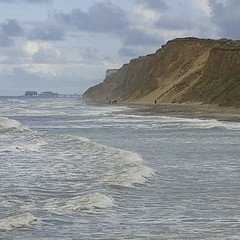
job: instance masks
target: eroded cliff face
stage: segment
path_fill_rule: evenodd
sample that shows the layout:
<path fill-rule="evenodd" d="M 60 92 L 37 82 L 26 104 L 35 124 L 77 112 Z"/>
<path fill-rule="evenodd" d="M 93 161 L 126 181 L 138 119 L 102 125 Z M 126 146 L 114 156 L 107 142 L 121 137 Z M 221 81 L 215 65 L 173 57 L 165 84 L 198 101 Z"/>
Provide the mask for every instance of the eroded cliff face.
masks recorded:
<path fill-rule="evenodd" d="M 86 100 L 108 101 L 112 98 L 121 101 L 155 102 L 154 101 L 166 103 L 181 102 L 198 102 L 212 104 L 217 104 L 227 106 L 240 106 L 240 41 L 202 39 L 190 38 L 176 39 L 170 41 L 160 49 L 156 53 L 135 59 L 126 64 L 115 73 L 105 79 L 104 82 L 87 90 L 83 95 Z"/>
<path fill-rule="evenodd" d="M 194 102 L 200 102 L 210 104 L 215 104 L 225 106 L 235 106 L 240 107 L 240 48 L 227 48 L 227 46 L 220 46 L 213 48 L 210 52 L 209 57 L 206 62 L 203 71 L 202 76 L 198 82 L 192 87 L 191 91 L 185 93 L 180 100 L 183 102 L 189 101 Z"/>

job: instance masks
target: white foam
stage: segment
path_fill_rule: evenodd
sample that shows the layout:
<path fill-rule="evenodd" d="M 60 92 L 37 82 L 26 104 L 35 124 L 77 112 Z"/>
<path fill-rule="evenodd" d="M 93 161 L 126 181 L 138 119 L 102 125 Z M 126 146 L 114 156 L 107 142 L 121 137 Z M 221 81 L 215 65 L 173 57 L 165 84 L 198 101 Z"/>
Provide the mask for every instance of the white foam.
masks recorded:
<path fill-rule="evenodd" d="M 143 184 L 147 181 L 155 174 L 153 170 L 153 169 L 143 165 L 139 165 L 130 168 L 127 170 L 126 170 L 120 174 L 117 175 L 111 179 L 107 181 L 107 184 L 110 186 L 118 187 L 116 186 L 125 187 L 132 187 L 139 184 Z"/>
<path fill-rule="evenodd" d="M 74 197 L 70 199 L 65 202 L 60 203 L 55 201 L 56 202 L 45 204 L 45 208 L 56 213 L 69 213 L 73 212 L 77 213 L 82 212 L 90 212 L 99 210 L 113 207 L 115 205 L 114 202 L 113 198 L 100 193 L 95 193 L 91 194 Z"/>
<path fill-rule="evenodd" d="M 165 122 L 166 126 L 175 127 L 177 127 L 183 129 L 195 128 L 202 129 L 212 129 L 216 128 L 217 129 L 236 130 L 240 130 L 240 124 L 239 122 L 225 121 L 221 121 L 214 119 L 196 119 L 180 118 L 168 117 L 164 117 Z"/>
<path fill-rule="evenodd" d="M 111 172 L 111 177 L 106 177 L 105 181 L 107 185 L 113 186 L 132 187 L 135 185 L 144 183 L 155 174 L 153 169 L 149 167 L 145 166 L 145 162 L 140 155 L 134 152 L 124 150 L 117 148 L 111 147 L 101 144 L 92 141 L 86 138 L 76 136 L 68 135 L 61 135 L 61 139 L 67 141 L 74 141 L 75 144 L 77 139 L 81 143 L 79 147 L 83 149 L 86 153 L 90 150 L 91 154 L 101 155 L 101 157 L 98 157 L 98 164 L 104 164 Z"/>
<path fill-rule="evenodd" d="M 93 194 L 82 196 L 78 196 L 71 199 L 67 201 L 65 205 L 62 209 L 64 210 L 68 210 L 76 212 L 87 211 L 92 211 L 97 209 L 101 209 L 110 208 L 114 206 L 114 202 L 112 198 L 108 196 L 99 193 L 95 193 Z"/>
<path fill-rule="evenodd" d="M 118 148 L 110 147 L 106 145 L 100 144 L 96 142 L 90 140 L 90 139 L 78 136 L 68 135 L 60 135 L 61 139 L 63 139 L 69 141 L 75 141 L 77 140 L 81 142 L 81 145 L 96 151 L 101 151 L 102 153 L 106 153 L 111 155 L 115 155 L 114 161 L 119 160 L 121 160 L 125 162 L 125 163 L 136 162 L 144 162 L 140 155 L 134 152 L 129 151 Z"/>
<path fill-rule="evenodd" d="M 181 127 L 186 128 L 198 128 L 205 129 L 218 128 L 223 129 L 225 128 L 224 124 L 219 121 L 218 121 L 214 119 L 210 120 L 205 120 L 195 119 L 191 120 L 191 119 L 181 124 Z"/>
<path fill-rule="evenodd" d="M 10 119 L 6 117 L 0 117 L 0 128 L 5 129 L 20 131 L 22 132 L 23 131 L 27 130 L 28 128 L 23 127 L 20 122 L 16 121 L 17 120 Z"/>
<path fill-rule="evenodd" d="M 106 180 L 107 185 L 113 186 L 132 187 L 138 184 L 143 184 L 152 177 L 155 173 L 153 169 L 149 167 L 144 165 L 145 162 L 140 155 L 134 152 L 124 150 L 117 148 L 110 147 L 96 143 L 94 143 L 94 146 L 104 152 L 107 152 L 110 156 L 105 159 L 106 164 L 114 164 L 115 175 L 109 179 Z"/>
<path fill-rule="evenodd" d="M 109 116 L 109 114 L 123 111 L 129 108 L 125 107 L 126 106 L 110 106 L 110 105 L 105 107 L 101 107 L 97 106 L 99 107 L 90 106 L 87 110 L 87 111 L 82 112 L 82 114 L 80 115 L 87 116 L 105 116 L 105 115 Z"/>
<path fill-rule="evenodd" d="M 7 99 L 7 102 L 18 103 L 26 103 L 26 101 L 25 100 L 15 99 Z"/>
<path fill-rule="evenodd" d="M 1 152 L 6 152 L 21 153 L 36 152 L 40 152 L 41 147 L 48 144 L 47 142 L 40 138 L 38 139 L 33 140 L 29 143 L 25 143 L 21 142 L 22 143 L 12 145 L 6 148 L 1 150 Z"/>
<path fill-rule="evenodd" d="M 28 212 L 23 212 L 25 213 L 20 213 L 13 215 L 7 217 L 0 220 L 0 231 L 11 231 L 17 228 L 26 227 L 32 224 L 37 223 L 38 219 L 35 216 Z"/>

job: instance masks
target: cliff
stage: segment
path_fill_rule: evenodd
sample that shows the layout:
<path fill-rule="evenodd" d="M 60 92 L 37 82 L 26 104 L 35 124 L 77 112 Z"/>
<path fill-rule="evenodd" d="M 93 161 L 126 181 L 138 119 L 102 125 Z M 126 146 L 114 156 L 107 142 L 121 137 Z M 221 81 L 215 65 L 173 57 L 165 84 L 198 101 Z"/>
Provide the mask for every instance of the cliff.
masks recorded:
<path fill-rule="evenodd" d="M 153 54 L 131 60 L 128 64 L 124 64 L 122 68 L 107 75 L 103 82 L 87 90 L 83 96 L 86 100 L 106 102 L 112 99 L 116 99 L 120 101 L 154 102 L 156 100 L 160 103 L 198 103 L 215 104 L 225 106 L 240 106 L 240 41 L 234 41 L 225 39 L 217 40 L 189 38 L 182 38 L 169 41 Z"/>

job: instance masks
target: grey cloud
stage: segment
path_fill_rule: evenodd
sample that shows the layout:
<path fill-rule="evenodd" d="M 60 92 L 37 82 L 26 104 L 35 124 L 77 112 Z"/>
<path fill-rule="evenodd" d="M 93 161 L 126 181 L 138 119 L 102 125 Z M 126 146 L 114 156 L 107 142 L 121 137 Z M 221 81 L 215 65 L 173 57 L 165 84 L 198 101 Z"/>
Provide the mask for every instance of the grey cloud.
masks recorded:
<path fill-rule="evenodd" d="M 96 55 L 98 52 L 99 51 L 95 48 L 86 47 L 81 51 L 80 52 L 81 56 L 85 59 L 83 60 L 86 61 L 86 59 L 90 59 L 92 60 L 96 59 Z"/>
<path fill-rule="evenodd" d="M 0 24 L 0 47 L 5 47 L 14 46 L 14 42 L 12 38 L 13 37 L 17 37 L 22 35 L 23 34 L 23 30 L 22 28 L 16 20 L 12 19 L 10 19 L 5 22 Z"/>
<path fill-rule="evenodd" d="M 41 48 L 33 55 L 33 59 L 35 63 L 58 63 L 61 57 L 60 54 L 56 49 L 52 48 Z"/>
<path fill-rule="evenodd" d="M 90 8 L 88 12 L 85 12 L 79 9 L 74 9 L 68 14 L 62 12 L 54 14 L 55 19 L 61 23 L 65 24 L 69 28 L 76 28 L 80 31 L 90 32 L 94 33 L 115 34 L 120 37 L 123 41 L 125 45 L 131 46 L 136 45 L 149 46 L 154 44 L 157 45 L 159 44 L 159 40 L 153 36 L 139 30 L 130 28 L 130 23 L 126 16 L 126 12 L 120 8 L 116 6 L 109 3 L 97 3 Z M 162 1 L 144 1 L 138 1 L 153 7 L 157 5 L 164 7 L 164 2 Z"/>
<path fill-rule="evenodd" d="M 4 61 L 7 59 L 13 59 L 13 63 L 15 62 L 19 62 L 28 57 L 29 56 L 23 48 L 15 47 L 11 45 L 9 45 L 13 47 L 7 48 L 1 48 L 0 50 L 0 54 L 3 58 L 1 59 L 6 59 L 4 60 L 2 60 L 1 63 L 5 64 L 6 62 Z M 11 64 L 9 60 L 7 60 L 7 63 L 10 64 Z"/>
<path fill-rule="evenodd" d="M 0 76 L 4 77 L 1 83 L 1 85 L 5 87 L 5 88 L 9 88 L 18 86 L 18 88 L 22 89 L 22 93 L 24 93 L 24 90 L 29 89 L 38 89 L 46 84 L 46 87 L 49 86 L 50 78 L 48 75 L 44 75 L 39 73 L 29 73 L 24 70 L 20 68 L 14 68 L 11 74 L 7 75 L 0 75 Z"/>
<path fill-rule="evenodd" d="M 160 41 L 159 39 L 141 31 L 134 29 L 136 30 L 132 29 L 134 30 L 129 30 L 127 36 L 126 34 L 126 38 L 124 42 L 127 45 L 133 46 L 140 45 L 145 45 L 143 46 L 150 45 L 158 45 Z"/>
<path fill-rule="evenodd" d="M 1 30 L 5 35 L 9 37 L 18 36 L 22 35 L 23 31 L 23 30 L 16 20 L 12 19 L 11 19 L 9 20 L 8 20 L 4 23 L 1 24 Z"/>
<path fill-rule="evenodd" d="M 39 4 L 40 3 L 50 3 L 53 1 L 51 0 L 25 0 L 26 2 Z"/>
<path fill-rule="evenodd" d="M 56 19 L 65 24 L 71 27 L 77 27 L 79 30 L 91 32 L 106 33 L 117 33 L 119 34 L 124 32 L 127 28 L 128 24 L 129 24 L 124 11 L 122 9 L 115 6 L 109 3 L 97 3 L 91 7 L 88 12 L 84 12 L 79 9 L 73 9 L 70 14 L 58 13 L 55 16 Z"/>
<path fill-rule="evenodd" d="M 91 86 L 97 84 L 100 80 L 93 79 L 91 80 L 81 77 L 81 83 L 79 86 L 79 75 L 72 75 L 71 78 L 68 78 L 64 75 L 59 75 L 55 76 L 38 72 L 34 73 L 30 73 L 18 67 L 19 68 L 15 68 L 11 74 L 6 74 L 0 73 L 0 81 L 1 87 L 0 91 L 1 95 L 5 95 L 7 91 L 11 95 L 19 95 L 24 94 L 24 91 L 29 90 L 35 90 L 39 92 L 46 91 L 50 91 L 62 93 L 81 93 Z"/>
<path fill-rule="evenodd" d="M 240 26 L 240 1 L 238 0 L 229 0 L 224 3 L 214 0 L 210 0 L 210 4 L 212 11 L 212 21 L 216 24 L 219 29 L 221 37 L 224 37 L 236 39 L 240 39 L 239 24 Z"/>
<path fill-rule="evenodd" d="M 0 60 L 0 64 L 4 64 L 9 66 L 10 65 L 14 65 L 23 64 L 27 62 L 26 60 L 27 59 L 22 56 L 5 56 L 3 60 L 1 62 Z"/>
<path fill-rule="evenodd" d="M 137 51 L 134 49 L 130 47 L 124 47 L 120 48 L 118 52 L 119 56 L 121 56 L 131 58 L 135 57 L 139 55 L 138 51 Z"/>
<path fill-rule="evenodd" d="M 138 56 L 141 55 L 145 55 L 155 51 L 164 43 L 164 40 L 161 38 L 148 35 L 142 32 L 138 31 L 135 30 L 130 33 L 127 38 L 125 42 L 124 46 L 119 49 L 118 54 L 121 57 L 133 58 Z"/>
<path fill-rule="evenodd" d="M 59 76 L 57 77 L 45 74 L 39 72 L 35 73 L 30 73 L 20 68 L 14 68 L 11 74 L 5 75 L 0 73 L 1 88 L 0 91 L 1 92 L 3 88 L 4 90 L 12 95 L 23 95 L 25 90 L 35 90 L 39 92 L 46 91 L 56 91 L 62 92 L 59 88 L 60 85 L 63 89 L 67 88 L 67 84 L 63 85 L 64 81 L 59 79 Z"/>
<path fill-rule="evenodd" d="M 41 86 L 42 78 L 36 74 L 30 74 L 23 70 L 19 68 L 15 68 L 11 74 L 8 74 L 0 73 L 0 78 L 1 88 L 0 90 L 2 95 L 5 95 L 5 92 L 8 92 L 9 95 L 19 95 L 24 94 L 24 91 L 28 89 L 35 89 Z"/>
<path fill-rule="evenodd" d="M 15 3 L 17 1 L 15 0 L 0 0 L 0 3 Z"/>
<path fill-rule="evenodd" d="M 35 40 L 52 41 L 58 41 L 63 40 L 65 34 L 61 28 L 57 26 L 40 26 L 31 30 L 28 37 L 31 40 Z"/>
<path fill-rule="evenodd" d="M 14 46 L 14 41 L 8 37 L 5 36 L 0 33 L 0 47 L 7 47 Z"/>
<path fill-rule="evenodd" d="M 158 11 L 161 10 L 166 10 L 168 7 L 165 1 L 163 0 L 138 0 L 137 3 L 138 4 L 144 6 L 146 8 Z"/>
<path fill-rule="evenodd" d="M 160 29 L 167 30 L 185 30 L 190 29 L 194 27 L 194 23 L 184 16 L 163 16 L 155 22 L 154 26 Z"/>
<path fill-rule="evenodd" d="M 37 4 L 46 3 L 50 3 L 53 1 L 51 0 L 0 0 L 0 3 L 7 3 L 11 4 L 16 3 L 24 3 L 22 2 L 29 3 Z"/>

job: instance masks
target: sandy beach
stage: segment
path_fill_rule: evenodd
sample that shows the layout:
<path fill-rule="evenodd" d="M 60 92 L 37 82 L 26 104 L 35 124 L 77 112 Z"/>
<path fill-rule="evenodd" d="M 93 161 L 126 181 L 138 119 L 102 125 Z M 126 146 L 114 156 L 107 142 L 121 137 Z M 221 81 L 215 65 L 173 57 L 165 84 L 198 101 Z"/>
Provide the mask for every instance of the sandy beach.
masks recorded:
<path fill-rule="evenodd" d="M 240 110 L 239 108 L 227 107 L 221 107 L 212 105 L 192 104 L 164 104 L 156 103 L 158 104 L 144 103 L 139 103 L 133 102 L 135 103 L 124 103 L 129 107 L 134 108 L 138 110 L 139 111 L 151 114 L 158 115 L 168 116 L 181 117 L 192 118 L 209 119 L 213 119 L 225 121 L 240 121 Z"/>

